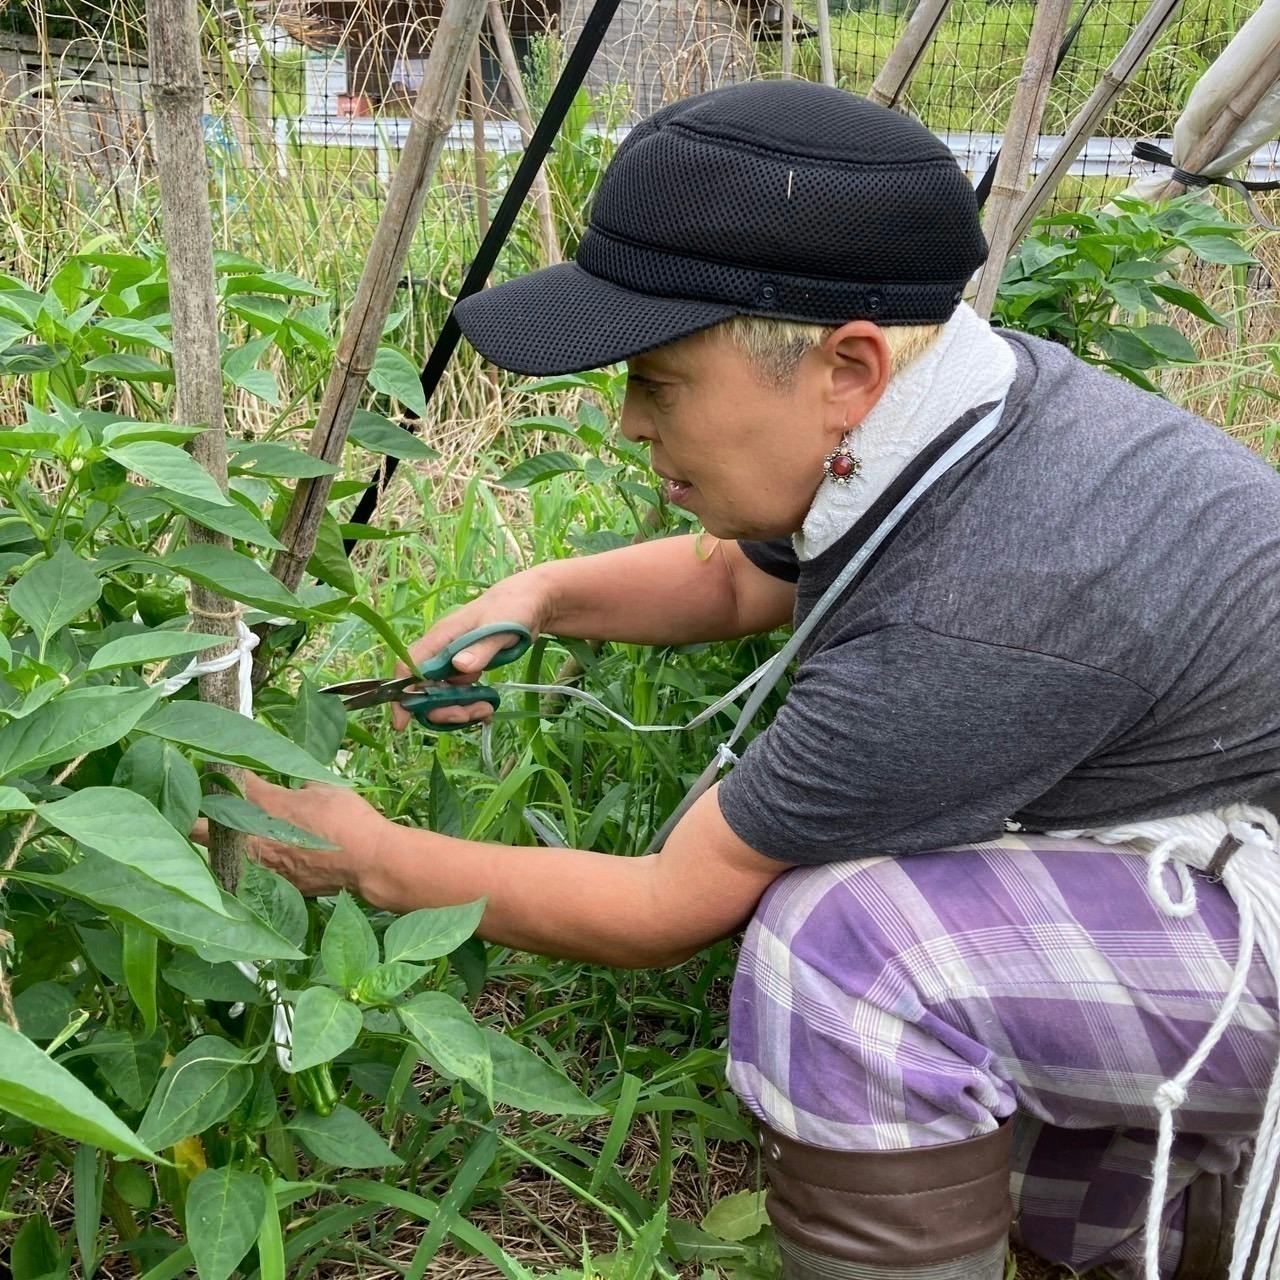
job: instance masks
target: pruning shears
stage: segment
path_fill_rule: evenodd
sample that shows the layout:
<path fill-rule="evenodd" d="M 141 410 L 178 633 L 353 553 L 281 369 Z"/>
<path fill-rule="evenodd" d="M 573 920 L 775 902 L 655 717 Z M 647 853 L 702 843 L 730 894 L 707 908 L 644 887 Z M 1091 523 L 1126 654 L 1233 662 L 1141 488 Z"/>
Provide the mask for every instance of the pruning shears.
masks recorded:
<path fill-rule="evenodd" d="M 399 679 L 374 678 L 349 681 L 329 686 L 320 691 L 339 696 L 348 710 L 361 709 L 393 701 L 398 702 L 422 725 L 435 731 L 449 731 L 470 726 L 434 723 L 428 720 L 429 713 L 447 707 L 484 702 L 497 709 L 500 701 L 498 692 L 486 684 L 445 684 L 448 678 L 464 674 L 453 665 L 453 656 L 477 642 L 498 634 L 513 634 L 514 641 L 494 654 L 486 664 L 484 671 L 508 664 L 520 658 L 532 645 L 532 635 L 528 628 L 519 623 L 499 622 L 470 630 L 454 640 L 415 674 Z"/>

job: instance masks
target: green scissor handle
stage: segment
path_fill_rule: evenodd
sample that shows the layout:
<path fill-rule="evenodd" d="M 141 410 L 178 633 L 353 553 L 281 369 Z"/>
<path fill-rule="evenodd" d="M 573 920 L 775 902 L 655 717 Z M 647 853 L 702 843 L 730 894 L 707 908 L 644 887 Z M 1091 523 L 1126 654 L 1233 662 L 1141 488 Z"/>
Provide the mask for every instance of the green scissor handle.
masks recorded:
<path fill-rule="evenodd" d="M 500 622 L 483 626 L 464 633 L 418 670 L 423 679 L 442 680 L 461 674 L 452 662 L 456 654 L 476 643 L 496 634 L 508 633 L 516 635 L 514 642 L 495 653 L 486 664 L 485 670 L 511 663 L 521 657 L 532 645 L 532 634 L 524 625 L 511 622 Z M 430 712 L 446 707 L 485 702 L 496 709 L 500 701 L 498 693 L 483 684 L 438 686 L 405 694 L 400 699 L 401 705 L 412 714 L 419 723 L 435 731 L 449 731 L 469 726 L 434 723 L 427 718 Z"/>
<path fill-rule="evenodd" d="M 511 663 L 523 655 L 532 645 L 532 635 L 528 628 L 519 623 L 499 622 L 473 629 L 458 637 L 418 670 L 423 679 L 441 680 L 462 674 L 453 664 L 453 658 L 459 653 L 477 642 L 501 633 L 513 633 L 517 638 L 513 643 L 494 654 L 485 665 L 486 670 Z"/>
<path fill-rule="evenodd" d="M 427 691 L 406 693 L 400 697 L 399 702 L 423 726 L 437 732 L 444 732 L 471 727 L 467 724 L 437 723 L 428 718 L 430 713 L 446 707 L 468 705 L 484 701 L 496 709 L 500 701 L 499 693 L 486 686 L 480 685 L 438 687 Z"/>

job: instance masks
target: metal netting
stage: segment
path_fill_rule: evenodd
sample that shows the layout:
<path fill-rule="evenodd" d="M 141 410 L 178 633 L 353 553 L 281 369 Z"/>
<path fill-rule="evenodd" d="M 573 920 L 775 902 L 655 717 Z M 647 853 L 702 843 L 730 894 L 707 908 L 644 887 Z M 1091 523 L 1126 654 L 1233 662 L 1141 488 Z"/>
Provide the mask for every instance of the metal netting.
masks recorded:
<path fill-rule="evenodd" d="M 296 239 L 294 259 L 343 254 L 342 292 L 351 260 L 369 238 L 408 128 L 410 106 L 421 79 L 441 0 L 244 0 L 237 6 L 208 12 L 206 39 L 209 94 L 206 128 L 218 223 L 228 248 Z M 11 198 L 0 196 L 13 235 L 9 254 L 43 252 L 68 208 L 142 238 L 155 226 L 147 138 L 145 39 L 140 0 L 59 0 L 61 8 L 10 5 L 0 11 L 0 153 Z M 788 32 L 781 0 L 623 0 L 548 163 L 559 253 L 569 254 L 601 166 L 628 124 L 672 99 L 748 78 L 777 76 L 787 61 L 796 75 L 821 78 L 815 0 L 797 0 Z M 415 271 L 441 281 L 469 256 L 550 92 L 565 50 L 581 28 L 591 0 L 495 0 L 424 219 Z M 1035 9 L 1026 0 L 953 0 L 901 104 L 947 141 L 975 181 L 993 161 L 1020 73 Z M 1126 87 L 1055 195 L 1059 206 L 1097 203 L 1132 179 L 1134 140 L 1166 139 L 1189 91 L 1250 11 L 1231 0 L 1187 0 L 1132 83 Z M 1145 0 L 1077 0 L 1078 33 L 1052 84 L 1037 161 L 1042 162 L 1145 11 Z M 865 94 L 905 28 L 911 11 L 898 0 L 829 0 L 835 83 Z M 524 270 L 548 256 L 531 211 L 511 241 L 503 269 Z M 1275 147 L 1254 158 L 1253 177 L 1273 177 L 1278 169 Z"/>

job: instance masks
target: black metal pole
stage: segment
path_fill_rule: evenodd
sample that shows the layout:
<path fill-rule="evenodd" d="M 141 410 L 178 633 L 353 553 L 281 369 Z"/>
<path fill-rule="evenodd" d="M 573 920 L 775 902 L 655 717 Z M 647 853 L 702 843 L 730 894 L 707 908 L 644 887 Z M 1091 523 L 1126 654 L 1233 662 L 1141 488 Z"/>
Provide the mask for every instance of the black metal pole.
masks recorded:
<path fill-rule="evenodd" d="M 517 169 L 460 288 L 458 298 L 464 298 L 483 289 L 536 176 L 572 104 L 621 0 L 596 0 L 559 77 Z M 462 336 L 452 309 L 422 369 L 421 382 L 428 405 Z M 361 496 L 352 515 L 353 524 L 367 523 L 398 465 L 398 458 L 388 456 Z M 416 430 L 417 417 L 409 416 L 405 429 Z M 348 555 L 356 540 L 348 538 L 344 543 Z"/>

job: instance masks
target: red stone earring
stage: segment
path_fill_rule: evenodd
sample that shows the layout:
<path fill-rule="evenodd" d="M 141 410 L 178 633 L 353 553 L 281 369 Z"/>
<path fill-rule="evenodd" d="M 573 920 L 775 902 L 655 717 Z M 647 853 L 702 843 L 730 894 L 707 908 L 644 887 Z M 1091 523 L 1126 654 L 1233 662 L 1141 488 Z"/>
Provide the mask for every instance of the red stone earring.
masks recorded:
<path fill-rule="evenodd" d="M 843 443 L 825 457 L 823 465 L 825 476 L 840 485 L 846 485 L 861 472 L 861 461 L 848 446 Z"/>

